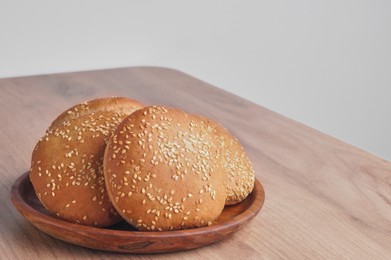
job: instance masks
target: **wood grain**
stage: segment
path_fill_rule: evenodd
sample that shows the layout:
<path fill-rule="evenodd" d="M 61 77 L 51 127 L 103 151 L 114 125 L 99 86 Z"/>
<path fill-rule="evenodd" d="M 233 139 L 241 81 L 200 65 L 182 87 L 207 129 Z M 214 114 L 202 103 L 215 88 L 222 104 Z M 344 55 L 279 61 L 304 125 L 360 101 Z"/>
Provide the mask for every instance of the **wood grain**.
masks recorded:
<path fill-rule="evenodd" d="M 240 98 L 176 70 L 150 67 L 127 68 L 4 79 L 0 80 L 0 147 L 0 247 L 1 257 L 6 259 L 47 258 L 126 258 L 130 256 L 101 252 L 70 245 L 45 235 L 26 221 L 11 204 L 9 197 L 10 188 L 19 175 L 28 170 L 33 147 L 55 116 L 75 103 L 102 96 L 127 96 L 148 104 L 164 104 L 180 108 L 189 112 L 204 114 L 219 121 L 235 134 L 244 145 L 254 165 L 256 174 L 265 187 L 266 199 L 263 209 L 254 220 L 231 238 L 204 248 L 172 254 L 146 255 L 136 256 L 142 259 L 233 259 L 237 258 L 254 259 L 391 259 L 391 163 L 250 102 Z"/>

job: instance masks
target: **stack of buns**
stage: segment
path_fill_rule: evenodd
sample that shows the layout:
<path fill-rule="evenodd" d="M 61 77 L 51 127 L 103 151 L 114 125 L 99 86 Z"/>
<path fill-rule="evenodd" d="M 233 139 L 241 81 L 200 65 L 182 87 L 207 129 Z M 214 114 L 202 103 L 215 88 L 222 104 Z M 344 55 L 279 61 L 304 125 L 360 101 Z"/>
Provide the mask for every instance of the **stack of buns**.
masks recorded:
<path fill-rule="evenodd" d="M 39 199 L 49 212 L 57 217 L 67 221 L 84 225 L 102 227 L 109 226 L 124 219 L 137 229 L 148 231 L 161 231 L 185 229 L 210 225 L 218 218 L 225 206 L 237 204 L 244 200 L 254 187 L 254 174 L 251 164 L 240 142 L 219 124 L 203 116 L 187 113 L 177 109 L 160 106 L 145 106 L 138 102 L 127 98 L 102 98 L 76 105 L 59 115 L 50 126 L 33 151 L 30 175 L 30 180 Z"/>

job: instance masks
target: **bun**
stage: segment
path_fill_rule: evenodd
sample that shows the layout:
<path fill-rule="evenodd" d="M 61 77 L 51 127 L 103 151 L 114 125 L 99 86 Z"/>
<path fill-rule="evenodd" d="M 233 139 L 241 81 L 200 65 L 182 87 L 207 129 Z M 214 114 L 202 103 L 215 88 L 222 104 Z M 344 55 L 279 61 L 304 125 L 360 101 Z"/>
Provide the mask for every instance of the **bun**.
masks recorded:
<path fill-rule="evenodd" d="M 227 191 L 227 197 L 225 205 L 233 205 L 239 203 L 245 199 L 253 189 L 254 185 L 254 173 L 252 165 L 243 147 L 240 142 L 225 129 L 220 126 L 218 138 L 220 143 L 222 147 L 222 164 L 227 177 L 226 185 Z"/>
<path fill-rule="evenodd" d="M 51 213 L 64 220 L 92 226 L 108 226 L 121 220 L 109 199 L 106 192 L 102 167 L 104 150 L 108 139 L 122 120 L 130 113 L 143 106 L 139 103 L 130 99 L 118 98 L 94 100 L 74 106 L 60 115 L 52 124 L 44 136 L 38 143 L 33 151 L 30 178 L 36 193 L 41 202 Z"/>
<path fill-rule="evenodd" d="M 112 97 L 110 98 L 101 98 L 92 100 L 82 103 L 76 105 L 70 108 L 62 113 L 54 120 L 49 128 L 50 129 L 60 125 L 65 121 L 68 121 L 74 118 L 77 118 L 87 114 L 91 114 L 91 113 L 108 111 L 120 113 L 127 115 L 131 114 L 136 110 L 140 108 L 144 107 L 144 105 L 134 100 L 128 98 L 122 97 Z"/>
<path fill-rule="evenodd" d="M 142 108 L 130 115 L 120 124 L 106 147 L 104 158 L 104 172 L 107 190 L 113 204 L 122 217 L 132 225 L 141 230 L 153 230 L 158 231 L 182 229 L 205 226 L 212 223 L 221 213 L 226 200 L 226 175 L 220 163 L 221 152 L 217 137 L 216 124 L 207 118 L 186 113 L 176 109 L 157 106 Z"/>

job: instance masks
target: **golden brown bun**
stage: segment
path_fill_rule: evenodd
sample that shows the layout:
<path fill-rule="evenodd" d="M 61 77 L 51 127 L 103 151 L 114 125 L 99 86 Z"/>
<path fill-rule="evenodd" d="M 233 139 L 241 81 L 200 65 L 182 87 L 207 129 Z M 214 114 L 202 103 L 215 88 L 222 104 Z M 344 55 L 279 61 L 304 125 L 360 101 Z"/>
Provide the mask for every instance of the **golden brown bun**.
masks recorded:
<path fill-rule="evenodd" d="M 38 197 L 49 212 L 64 220 L 92 226 L 108 226 L 121 220 L 109 199 L 105 188 L 102 162 L 106 142 L 118 125 L 127 115 L 111 111 L 99 111 L 95 109 L 93 113 L 84 113 L 75 117 L 67 118 L 61 123 L 57 122 L 56 126 L 50 128 L 36 146 L 33 152 L 30 179 Z"/>
<path fill-rule="evenodd" d="M 136 110 L 140 108 L 144 107 L 144 105 L 134 100 L 128 98 L 122 97 L 111 97 L 109 98 L 101 98 L 92 100 L 82 103 L 76 105 L 68 109 L 62 113 L 54 120 L 49 128 L 50 129 L 60 125 L 65 121 L 68 120 L 99 111 L 111 111 L 121 113 L 128 115 L 132 113 Z"/>
<path fill-rule="evenodd" d="M 152 106 L 141 109 L 126 118 L 118 127 L 106 148 L 104 159 L 104 171 L 107 189 L 109 195 L 117 211 L 132 225 L 141 230 L 173 230 L 204 226 L 210 224 L 220 215 L 226 201 L 226 188 L 224 184 L 226 177 L 220 162 L 220 146 L 217 140 L 214 124 L 209 119 L 186 113 L 176 109 Z"/>
<path fill-rule="evenodd" d="M 220 127 L 219 131 L 219 137 L 220 143 L 222 147 L 222 164 L 227 176 L 227 180 L 226 184 L 227 190 L 227 197 L 225 205 L 233 205 L 239 203 L 245 199 L 253 189 L 254 185 L 254 173 L 252 165 L 243 147 L 238 140 L 222 127 Z"/>

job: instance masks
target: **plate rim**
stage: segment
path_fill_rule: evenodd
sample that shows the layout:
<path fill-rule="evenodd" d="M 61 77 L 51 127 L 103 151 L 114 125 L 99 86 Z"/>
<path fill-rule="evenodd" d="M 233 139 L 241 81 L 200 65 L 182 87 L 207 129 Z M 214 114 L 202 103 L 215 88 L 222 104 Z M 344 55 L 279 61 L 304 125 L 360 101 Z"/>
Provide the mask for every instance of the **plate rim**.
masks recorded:
<path fill-rule="evenodd" d="M 231 219 L 214 225 L 190 229 L 169 231 L 143 231 L 121 230 L 115 230 L 111 229 L 87 226 L 69 222 L 59 219 L 54 216 L 47 215 L 37 210 L 24 199 L 20 191 L 21 191 L 24 185 L 31 184 L 29 177 L 29 170 L 16 179 L 10 191 L 10 195 L 12 203 L 19 212 L 28 222 L 36 227 L 41 231 L 53 237 L 51 234 L 46 232 L 36 225 L 26 215 L 28 214 L 34 216 L 46 225 L 71 232 L 74 232 L 75 227 L 77 227 L 78 233 L 86 232 L 87 233 L 95 232 L 107 236 L 112 236 L 124 238 L 130 238 L 130 236 L 137 238 L 170 238 L 185 237 L 197 235 L 202 235 L 208 233 L 213 233 L 231 228 L 231 227 L 239 225 L 239 228 L 235 232 L 241 228 L 240 225 L 242 223 L 246 224 L 256 216 L 264 205 L 265 197 L 264 189 L 262 184 L 255 176 L 254 184 L 254 188 L 252 192 L 256 192 L 253 203 L 251 203 L 247 209 Z M 77 244 L 55 237 L 57 239 L 79 246 L 85 247 L 87 246 Z M 227 207 L 236 207 L 234 205 Z M 208 243 L 204 245 L 211 244 L 212 243 Z M 103 250 L 109 251 L 105 249 L 99 249 Z"/>

